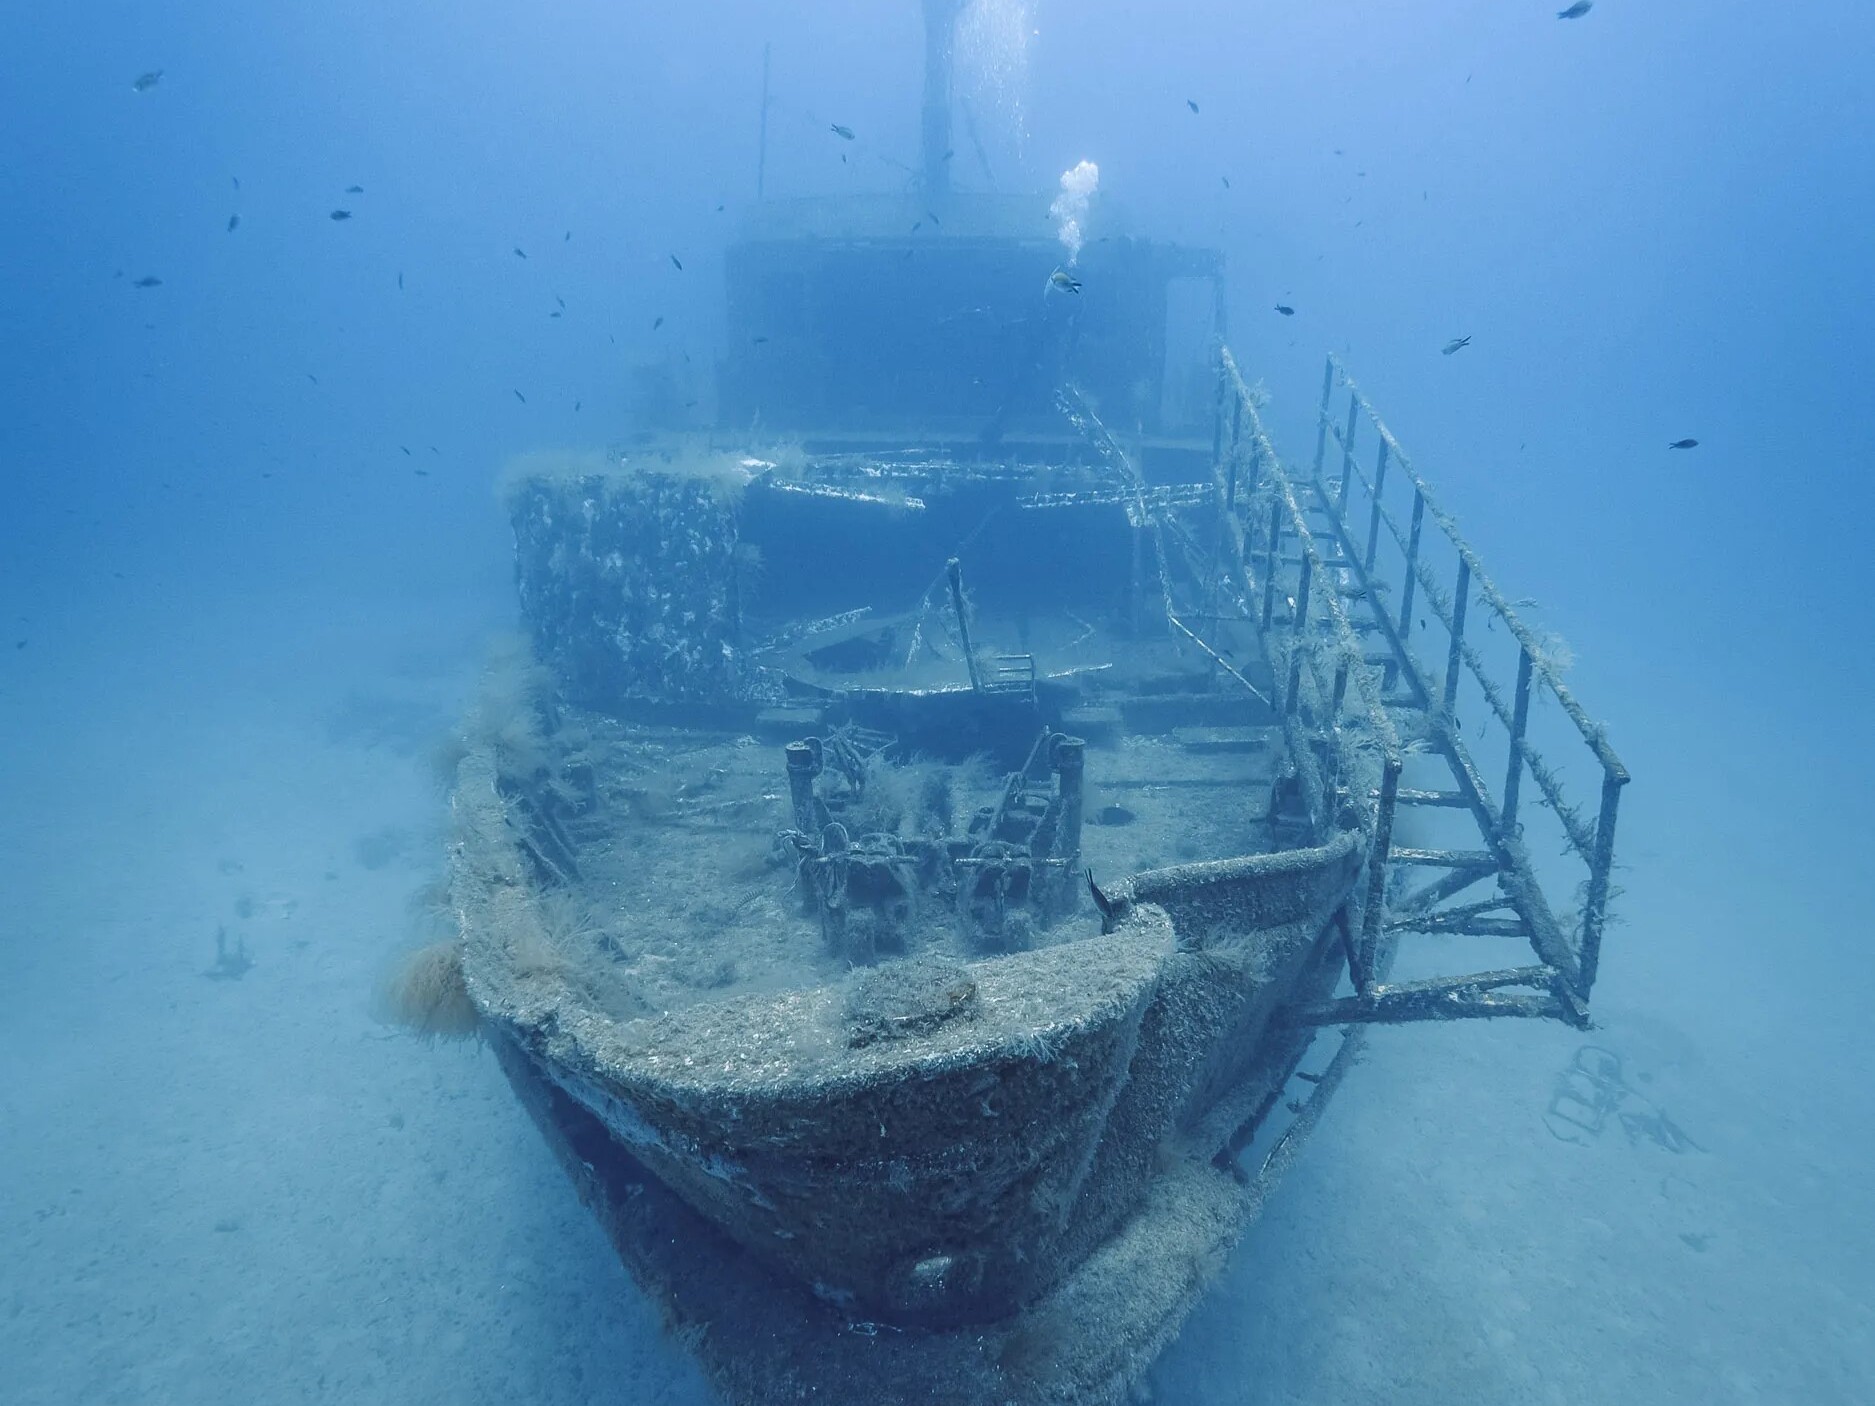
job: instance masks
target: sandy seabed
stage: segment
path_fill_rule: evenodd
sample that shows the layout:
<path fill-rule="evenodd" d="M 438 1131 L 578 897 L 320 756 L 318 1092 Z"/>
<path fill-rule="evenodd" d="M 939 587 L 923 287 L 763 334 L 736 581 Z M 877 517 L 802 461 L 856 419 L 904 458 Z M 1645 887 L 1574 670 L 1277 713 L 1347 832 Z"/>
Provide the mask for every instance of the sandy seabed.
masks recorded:
<path fill-rule="evenodd" d="M 370 992 L 388 957 L 409 940 L 411 896 L 439 872 L 443 804 L 426 759 L 471 688 L 483 640 L 501 624 L 454 608 L 248 600 L 122 610 L 108 633 L 60 629 L 48 610 L 0 681 L 0 940 L 7 986 L 0 1049 L 0 1398 L 10 1402 L 622 1402 L 701 1406 L 713 1397 L 624 1275 L 480 1046 L 424 1048 L 372 1019 Z M 1865 1402 L 1875 1398 L 1875 1201 L 1863 1170 L 1872 1100 L 1857 1079 L 1789 1047 L 1719 1024 L 1695 1041 L 1687 1008 L 1649 995 L 1661 963 L 1624 968 L 1617 947 L 1646 937 L 1628 930 L 1613 938 L 1594 1032 L 1506 1024 L 1380 1031 L 1265 1218 L 1152 1376 L 1152 1399 L 1180 1403 Z M 1584 1044 L 1616 1052 L 1629 1097 L 1597 1134 L 1561 1142 L 1545 1112 Z M 217 930 L 252 966 L 215 977 Z"/>

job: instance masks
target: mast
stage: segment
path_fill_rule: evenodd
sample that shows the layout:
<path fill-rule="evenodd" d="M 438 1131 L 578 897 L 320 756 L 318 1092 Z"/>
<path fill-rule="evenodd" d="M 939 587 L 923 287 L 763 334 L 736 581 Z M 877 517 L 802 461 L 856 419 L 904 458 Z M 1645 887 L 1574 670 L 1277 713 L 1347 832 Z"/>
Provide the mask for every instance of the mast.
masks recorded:
<path fill-rule="evenodd" d="M 922 179 L 926 197 L 936 203 L 950 193 L 952 63 L 954 31 L 964 0 L 924 0 L 926 34 L 925 77 L 921 127 L 922 143 Z"/>
<path fill-rule="evenodd" d="M 765 41 L 763 50 L 761 96 L 761 107 L 759 120 L 758 141 L 757 196 L 760 200 L 764 194 L 768 117 L 770 101 L 769 92 L 770 68 L 770 43 Z"/>

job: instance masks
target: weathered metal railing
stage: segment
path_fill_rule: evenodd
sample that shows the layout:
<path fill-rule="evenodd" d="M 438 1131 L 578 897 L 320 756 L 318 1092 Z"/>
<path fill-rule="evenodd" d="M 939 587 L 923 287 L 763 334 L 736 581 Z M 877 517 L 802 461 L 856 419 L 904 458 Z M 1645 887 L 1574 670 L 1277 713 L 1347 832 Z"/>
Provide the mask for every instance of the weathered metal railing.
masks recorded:
<path fill-rule="evenodd" d="M 1369 878 L 1357 936 L 1347 944 L 1354 995 L 1295 1015 L 1322 1024 L 1507 1015 L 1552 1016 L 1582 1024 L 1605 926 L 1617 805 L 1629 774 L 1557 675 L 1541 642 L 1523 625 L 1377 415 L 1333 356 L 1325 380 L 1315 467 L 1311 480 L 1294 480 L 1271 448 L 1252 394 L 1227 350 L 1221 353 L 1219 412 L 1214 444 L 1221 512 L 1217 558 L 1241 588 L 1276 668 L 1278 710 L 1307 807 L 1317 825 L 1350 803 L 1370 839 Z M 1567 932 L 1549 905 L 1523 842 L 1517 811 L 1526 771 L 1587 867 L 1580 918 Z M 1536 963 L 1405 982 L 1385 981 L 1395 942 L 1406 932 L 1525 938 Z M 1547 689 L 1577 729 L 1602 769 L 1601 813 L 1592 828 L 1568 805 L 1559 776 L 1528 741 L 1532 696 Z M 1510 761 L 1502 797 L 1493 794 L 1461 737 L 1455 714 L 1462 669 L 1477 683 L 1491 716 L 1506 730 Z M 1418 848 L 1394 844 L 1395 812 L 1402 805 L 1466 811 L 1483 842 L 1475 849 Z M 1467 606 L 1474 595 L 1503 622 L 1521 655 L 1510 699 L 1466 635 Z M 1402 789 L 1403 755 L 1394 715 L 1409 716 L 1452 775 L 1452 789 Z M 1416 589 L 1449 635 L 1445 672 L 1434 677 L 1407 643 Z M 1449 594 L 1424 561 L 1428 517 L 1457 556 L 1457 580 Z M 1396 594 L 1375 572 L 1383 527 L 1405 555 L 1404 578 Z M 1405 529 L 1383 500 L 1390 467 L 1413 487 L 1410 523 Z M 1379 445 L 1371 482 L 1354 460 L 1354 434 L 1363 418 L 1372 426 Z M 1402 865 L 1445 869 L 1445 876 L 1388 902 Z M 1346 429 L 1330 419 L 1331 397 L 1338 384 L 1350 393 Z M 1487 878 L 1497 882 L 1497 896 L 1454 905 L 1453 900 Z M 1343 450 L 1340 478 L 1322 476 L 1329 439 Z M 1370 655 L 1363 637 L 1384 646 Z"/>

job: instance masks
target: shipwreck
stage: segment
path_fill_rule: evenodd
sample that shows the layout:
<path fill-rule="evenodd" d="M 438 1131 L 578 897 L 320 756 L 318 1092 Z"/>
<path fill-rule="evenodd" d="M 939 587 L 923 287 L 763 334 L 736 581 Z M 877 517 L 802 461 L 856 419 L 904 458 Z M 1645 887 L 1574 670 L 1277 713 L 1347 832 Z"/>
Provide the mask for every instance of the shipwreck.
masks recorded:
<path fill-rule="evenodd" d="M 1550 642 L 1518 615 L 1341 363 L 1328 360 L 1309 467 L 1280 459 L 1225 336 L 1221 257 L 1136 237 L 1089 241 L 1065 288 L 1047 201 L 954 191 L 947 168 L 948 5 L 933 0 L 923 169 L 914 192 L 870 200 L 766 201 L 726 257 L 727 336 L 711 425 L 656 426 L 604 455 L 524 466 L 509 488 L 525 640 L 465 722 L 454 777 L 448 904 L 459 930 L 431 984 L 462 1007 L 637 1280 L 728 1401 L 1031 1403 L 1123 1400 L 1224 1264 L 1347 1075 L 1368 1024 L 1518 1015 L 1585 1024 L 1601 944 L 1624 768 L 1559 677 Z M 1565 792 L 1585 774 L 1598 789 L 1587 812 Z"/>

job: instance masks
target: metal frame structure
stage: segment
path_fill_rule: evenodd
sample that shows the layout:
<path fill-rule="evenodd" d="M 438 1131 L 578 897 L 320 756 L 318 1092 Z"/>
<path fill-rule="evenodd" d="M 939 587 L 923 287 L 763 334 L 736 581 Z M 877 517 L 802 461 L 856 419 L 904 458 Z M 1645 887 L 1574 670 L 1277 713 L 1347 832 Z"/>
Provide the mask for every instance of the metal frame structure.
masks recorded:
<path fill-rule="evenodd" d="M 1236 592 L 1260 630 L 1275 671 L 1275 700 L 1303 804 L 1316 827 L 1351 811 L 1369 840 L 1368 878 L 1360 910 L 1343 914 L 1342 933 L 1353 995 L 1291 1013 L 1299 1023 L 1319 1025 L 1503 1016 L 1544 1016 L 1584 1026 L 1607 917 L 1617 809 L 1629 773 L 1558 675 L 1541 641 L 1522 622 L 1378 415 L 1335 356 L 1327 359 L 1314 468 L 1306 480 L 1292 476 L 1272 449 L 1257 403 L 1227 349 L 1221 349 L 1214 454 L 1219 515 L 1211 581 Z M 1403 983 L 1386 980 L 1400 938 L 1410 933 L 1523 938 L 1535 962 Z M 1544 893 L 1517 819 L 1526 772 L 1587 869 L 1579 918 L 1566 930 Z M 1560 777 L 1528 741 L 1532 700 L 1543 691 L 1559 704 L 1601 770 L 1600 812 L 1592 827 L 1566 802 Z M 1461 735 L 1456 709 L 1461 680 L 1468 672 L 1486 701 L 1485 723 L 1503 727 L 1511 759 L 1501 793 L 1493 792 Z M 1480 837 L 1476 849 L 1422 849 L 1394 843 L 1395 818 L 1402 805 L 1468 812 Z M 1468 605 L 1475 599 L 1503 625 L 1520 652 L 1515 681 L 1506 691 L 1467 636 Z M 1451 778 L 1448 787 L 1402 787 L 1405 760 L 1399 723 L 1408 721 Z M 1432 673 L 1407 641 L 1416 592 L 1446 632 L 1444 673 Z M 1425 564 L 1428 518 L 1457 557 L 1457 580 L 1448 589 Z M 1404 552 L 1405 570 L 1396 590 L 1375 568 L 1383 528 Z M 1385 501 L 1389 475 L 1411 487 L 1412 502 L 1406 527 Z M 1355 460 L 1356 433 L 1365 421 L 1378 443 L 1371 479 Z M 1398 877 L 1405 866 L 1445 871 L 1440 877 L 1400 894 Z M 1323 476 L 1330 439 L 1341 452 L 1340 477 Z M 1337 387 L 1348 393 L 1345 427 L 1330 415 Z M 1496 895 L 1457 901 L 1485 880 L 1495 880 Z"/>

